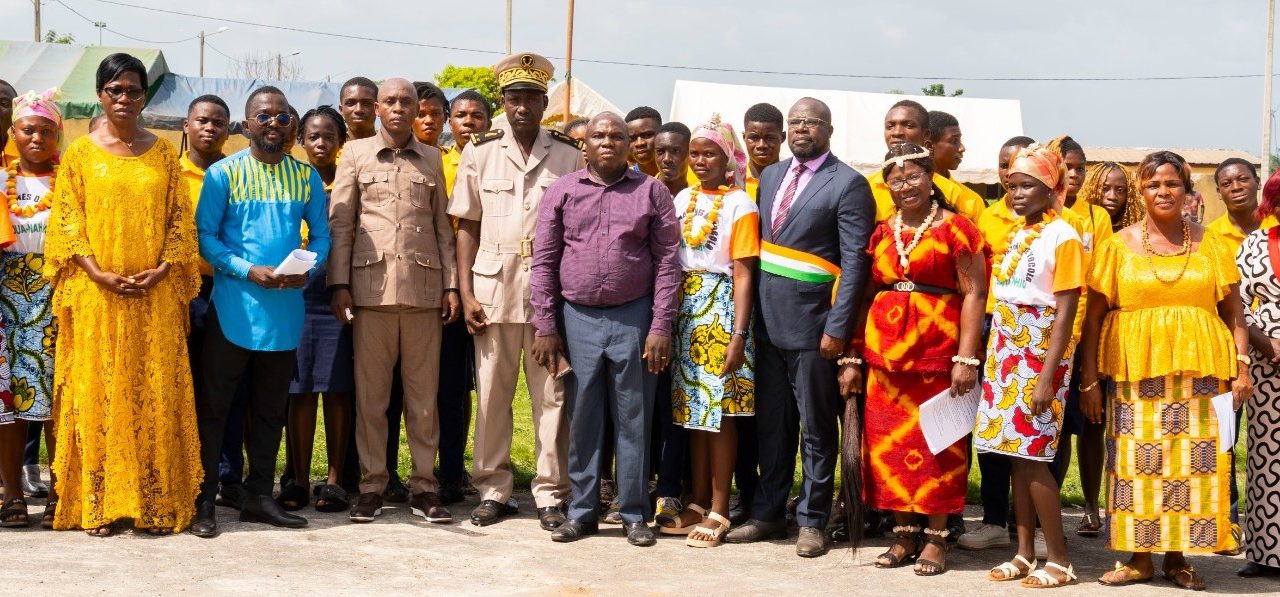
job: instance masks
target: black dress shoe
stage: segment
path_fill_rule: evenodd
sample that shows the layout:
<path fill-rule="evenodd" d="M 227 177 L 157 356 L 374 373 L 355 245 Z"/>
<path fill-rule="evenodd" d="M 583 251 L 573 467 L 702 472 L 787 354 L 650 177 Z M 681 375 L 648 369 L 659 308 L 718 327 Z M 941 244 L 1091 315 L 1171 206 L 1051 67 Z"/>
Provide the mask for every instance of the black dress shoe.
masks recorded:
<path fill-rule="evenodd" d="M 308 522 L 305 518 L 287 512 L 273 499 L 269 496 L 251 495 L 246 500 L 241 510 L 239 520 L 243 522 L 253 522 L 269 524 L 273 526 L 289 528 L 299 528 L 307 526 Z"/>
<path fill-rule="evenodd" d="M 547 531 L 554 531 L 566 522 L 566 517 L 559 506 L 549 506 L 547 507 L 538 508 L 538 515 L 541 528 Z"/>
<path fill-rule="evenodd" d="M 750 510 L 739 504 L 730 509 L 729 516 L 730 521 L 733 526 L 741 525 L 750 519 Z"/>
<path fill-rule="evenodd" d="M 597 535 L 599 531 L 597 521 L 586 522 L 582 522 L 574 520 L 568 520 L 551 533 L 551 541 L 565 543 L 575 541 L 591 535 Z"/>
<path fill-rule="evenodd" d="M 190 533 L 198 537 L 205 538 L 212 538 L 218 536 L 218 531 L 216 519 L 216 508 L 214 502 L 202 501 L 197 504 L 197 517 L 189 529 Z"/>
<path fill-rule="evenodd" d="M 656 537 L 651 527 L 644 522 L 637 522 L 635 523 L 624 523 L 624 530 L 626 534 L 628 543 L 635 546 L 639 546 L 644 547 L 656 545 Z"/>
<path fill-rule="evenodd" d="M 487 526 L 495 523 L 499 521 L 504 517 L 511 514 L 515 514 L 518 510 L 505 503 L 499 502 L 495 500 L 484 500 L 472 511 L 471 518 L 472 524 L 478 526 Z"/>
<path fill-rule="evenodd" d="M 441 480 L 439 484 L 438 495 L 443 505 L 448 505 L 461 502 L 465 500 L 465 484 L 463 480 Z"/>
<path fill-rule="evenodd" d="M 248 494 L 243 484 L 222 484 L 220 490 L 215 499 L 216 506 L 229 507 L 238 510 L 242 508 Z"/>
<path fill-rule="evenodd" d="M 1238 576 L 1248 578 L 1270 577 L 1280 576 L 1280 568 L 1261 564 L 1253 562 L 1247 562 L 1237 573 Z"/>

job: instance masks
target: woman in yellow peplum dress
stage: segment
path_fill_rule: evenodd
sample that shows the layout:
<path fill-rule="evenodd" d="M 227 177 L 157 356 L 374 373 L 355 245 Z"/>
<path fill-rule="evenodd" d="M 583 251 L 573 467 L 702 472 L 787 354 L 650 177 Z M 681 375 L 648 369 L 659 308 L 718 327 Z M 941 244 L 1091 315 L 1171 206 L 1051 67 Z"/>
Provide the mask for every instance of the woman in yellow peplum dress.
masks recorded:
<path fill-rule="evenodd" d="M 187 305 L 200 287 L 194 219 L 176 154 L 170 144 L 137 126 L 147 87 L 145 67 L 133 56 L 114 54 L 104 59 L 97 72 L 97 91 L 107 119 L 98 129 L 70 144 L 62 159 L 45 245 L 45 276 L 56 283 L 52 306 L 61 326 L 56 347 L 54 400 L 58 451 L 53 465 L 60 499 L 54 519 L 54 529 L 85 529 L 91 536 L 110 536 L 116 522 L 126 520 L 152 534 L 166 534 L 186 528 L 192 520 L 202 471 L 186 342 Z"/>
<path fill-rule="evenodd" d="M 1218 235 L 1186 220 L 1181 211 L 1191 179 L 1185 160 L 1170 151 L 1148 155 L 1138 169 L 1139 188 L 1146 205 L 1146 217 L 1100 244 L 1087 277 L 1090 293 L 1082 347 L 1082 408 L 1093 422 L 1103 421 L 1101 377 L 1111 380 L 1106 386 L 1107 496 L 1107 533 L 1110 549 L 1133 554 L 1100 579 L 1104 585 L 1121 585 L 1147 581 L 1156 574 L 1151 553 L 1163 551 L 1162 572 L 1167 579 L 1186 588 L 1204 588 L 1204 579 L 1185 559 L 1183 552 L 1206 553 L 1222 550 L 1230 541 L 1229 454 L 1219 448 L 1217 420 L 1210 398 L 1231 391 L 1236 409 L 1251 392 L 1246 353 L 1247 341 L 1238 289 L 1240 278 L 1231 246 Z"/>

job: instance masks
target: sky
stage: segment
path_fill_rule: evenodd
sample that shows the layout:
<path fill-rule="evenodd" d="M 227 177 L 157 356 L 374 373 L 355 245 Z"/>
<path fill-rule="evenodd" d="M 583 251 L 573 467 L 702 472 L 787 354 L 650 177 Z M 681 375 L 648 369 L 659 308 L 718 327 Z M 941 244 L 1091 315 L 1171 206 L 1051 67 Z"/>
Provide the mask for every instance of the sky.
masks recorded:
<path fill-rule="evenodd" d="M 1040 139 L 1068 132 L 1084 145 L 1165 148 L 1232 148 L 1260 154 L 1267 2 L 1256 0 L 1076 0 L 1069 2 L 826 0 L 583 0 L 576 3 L 573 74 L 625 109 L 644 104 L 668 113 L 675 79 L 755 85 L 880 92 L 898 89 L 913 93 L 932 81 L 963 89 L 965 97 L 1020 99 L 1025 133 Z M 43 28 L 74 34 L 79 43 L 98 43 L 98 30 L 67 7 L 107 24 L 103 45 L 162 48 L 172 71 L 195 75 L 198 70 L 198 42 L 142 43 L 120 35 L 156 42 L 172 42 L 228 26 L 230 30 L 207 38 L 209 46 L 234 57 L 296 52 L 305 80 L 344 80 L 352 76 L 429 78 L 445 65 L 492 65 L 504 52 L 504 0 L 435 1 L 283 0 L 117 0 L 126 4 L 186 12 L 202 17 L 172 15 L 95 0 L 44 0 Z M 513 0 L 513 49 L 553 56 L 558 77 L 563 78 L 567 0 Z M 0 0 L 0 39 L 31 40 L 32 0 Z M 962 78 L 1113 78 L 1218 76 L 1256 75 L 1250 78 L 1137 81 L 975 81 Z M 225 19 L 448 47 L 444 49 L 337 38 L 229 22 Z M 205 65 L 206 76 L 226 76 L 229 60 L 209 49 Z M 662 65 L 658 67 L 599 64 L 590 60 Z M 678 68 L 690 66 L 753 72 L 715 72 Z M 817 75 L 868 75 L 924 78 L 860 78 Z"/>

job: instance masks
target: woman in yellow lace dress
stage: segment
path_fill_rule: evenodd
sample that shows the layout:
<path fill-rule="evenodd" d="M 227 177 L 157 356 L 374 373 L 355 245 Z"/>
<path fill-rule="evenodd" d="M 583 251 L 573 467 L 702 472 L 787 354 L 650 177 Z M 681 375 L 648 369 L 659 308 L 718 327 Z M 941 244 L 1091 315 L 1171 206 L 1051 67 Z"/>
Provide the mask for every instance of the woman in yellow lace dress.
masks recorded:
<path fill-rule="evenodd" d="M 62 157 L 46 240 L 46 276 L 57 284 L 52 304 L 60 325 L 55 362 L 55 395 L 58 451 L 53 465 L 60 500 L 54 520 L 54 529 L 80 528 L 95 536 L 110 536 L 115 522 L 127 519 L 153 535 L 184 529 L 192 521 L 202 469 L 186 343 L 187 305 L 199 288 L 196 233 L 187 189 L 172 145 L 137 126 L 147 87 L 145 67 L 135 57 L 113 53 L 99 65 L 96 88 L 107 119 L 103 126 L 72 143 Z"/>
<path fill-rule="evenodd" d="M 1094 423 L 1103 422 L 1101 376 L 1111 380 L 1106 384 L 1107 498 L 1107 534 L 1110 549 L 1133 554 L 1100 579 L 1104 585 L 1122 585 L 1150 580 L 1155 574 L 1152 552 L 1163 552 L 1162 575 L 1184 588 L 1202 589 L 1205 581 L 1182 554 L 1220 551 L 1230 543 L 1229 453 L 1220 449 L 1216 415 L 1211 398 L 1231 391 L 1236 408 L 1252 393 L 1247 358 L 1248 335 L 1243 323 L 1238 273 L 1231 244 L 1213 232 L 1187 220 L 1182 209 L 1191 181 L 1187 162 L 1173 152 L 1157 152 L 1145 157 L 1138 170 L 1139 188 L 1145 202 L 1146 216 L 1100 244 L 1088 275 L 1090 295 L 1082 342 L 1082 411 Z"/>

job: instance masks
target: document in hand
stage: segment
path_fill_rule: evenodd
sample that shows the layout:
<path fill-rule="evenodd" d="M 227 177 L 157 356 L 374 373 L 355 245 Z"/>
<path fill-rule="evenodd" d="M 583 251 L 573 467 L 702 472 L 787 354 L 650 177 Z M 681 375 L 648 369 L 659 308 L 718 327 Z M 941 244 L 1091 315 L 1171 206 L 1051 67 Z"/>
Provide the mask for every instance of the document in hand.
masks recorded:
<path fill-rule="evenodd" d="M 1236 442 L 1237 427 L 1233 405 L 1233 394 L 1229 392 L 1215 396 L 1211 400 L 1218 422 L 1219 442 L 1220 452 L 1226 453 L 1232 450 Z"/>
<path fill-rule="evenodd" d="M 976 384 L 971 391 L 963 395 L 956 396 L 948 389 L 921 404 L 919 416 L 921 429 L 930 450 L 935 455 L 945 450 L 957 441 L 972 433 L 976 423 L 979 399 L 981 394 L 981 384 Z"/>
<path fill-rule="evenodd" d="M 289 254 L 273 272 L 276 275 L 298 275 L 307 273 L 316 266 L 316 262 L 317 254 L 303 249 L 295 249 Z"/>

